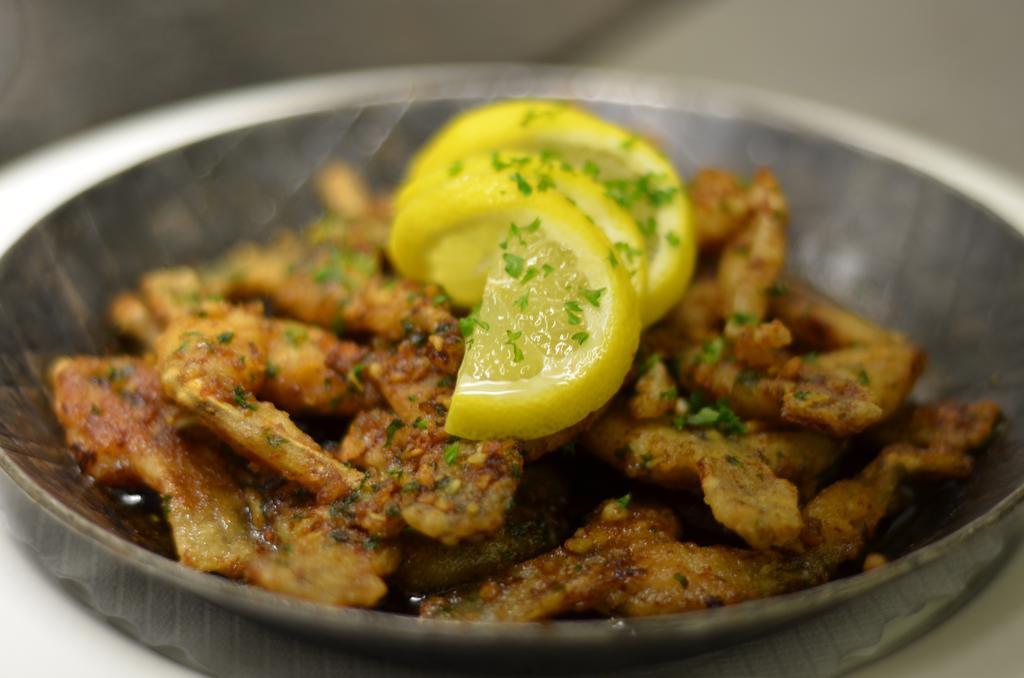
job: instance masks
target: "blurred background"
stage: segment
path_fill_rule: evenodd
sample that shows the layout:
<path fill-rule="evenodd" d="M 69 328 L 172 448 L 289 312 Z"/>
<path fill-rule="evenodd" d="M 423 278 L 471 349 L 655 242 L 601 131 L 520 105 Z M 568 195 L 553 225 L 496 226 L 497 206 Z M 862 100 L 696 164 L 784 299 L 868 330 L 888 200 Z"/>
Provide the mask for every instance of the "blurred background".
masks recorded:
<path fill-rule="evenodd" d="M 455 61 L 527 61 L 605 65 L 675 75 L 724 79 L 818 99 L 881 117 L 966 149 L 1024 177 L 1024 91 L 1019 70 L 1024 58 L 1024 3 L 1019 0 L 791 0 L 780 2 L 753 0 L 297 0 L 0 0 L 0 163 L 44 143 L 125 114 L 217 90 L 302 75 L 382 65 Z"/>

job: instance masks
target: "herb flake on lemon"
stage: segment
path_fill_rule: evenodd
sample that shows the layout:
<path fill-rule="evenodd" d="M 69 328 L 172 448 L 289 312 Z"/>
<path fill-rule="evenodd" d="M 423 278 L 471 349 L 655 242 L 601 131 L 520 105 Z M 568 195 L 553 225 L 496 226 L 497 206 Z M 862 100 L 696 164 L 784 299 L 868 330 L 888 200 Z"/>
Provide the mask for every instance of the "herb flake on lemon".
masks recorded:
<path fill-rule="evenodd" d="M 517 100 L 497 103 L 469 110 L 450 121 L 413 159 L 406 182 L 407 186 L 432 173 L 459 170 L 468 157 L 497 150 L 532 151 L 557 160 L 566 169 L 586 175 L 603 186 L 605 193 L 631 215 L 644 238 L 644 255 L 647 259 L 647 290 L 640 300 L 643 323 L 649 325 L 658 319 L 682 297 L 692 275 L 696 258 L 696 241 L 689 199 L 671 163 L 650 143 L 636 134 L 573 106 L 551 101 Z"/>

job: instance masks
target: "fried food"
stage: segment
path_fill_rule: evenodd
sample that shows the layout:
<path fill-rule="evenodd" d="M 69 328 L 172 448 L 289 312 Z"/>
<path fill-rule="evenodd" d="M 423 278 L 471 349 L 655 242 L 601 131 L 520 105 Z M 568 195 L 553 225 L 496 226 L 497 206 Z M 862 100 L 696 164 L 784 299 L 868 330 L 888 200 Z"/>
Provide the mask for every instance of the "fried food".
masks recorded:
<path fill-rule="evenodd" d="M 158 374 L 144 360 L 131 357 L 71 357 L 58 360 L 50 369 L 54 392 L 54 410 L 65 429 L 69 446 L 85 473 L 104 485 L 118 487 L 145 487 L 159 494 L 180 562 L 198 569 L 238 576 L 257 547 L 250 537 L 243 492 L 234 481 L 223 457 L 202 441 L 185 439 L 174 426 L 183 413 L 163 399 Z"/>
<path fill-rule="evenodd" d="M 970 475 L 974 460 L 964 450 L 946 446 L 927 449 L 899 442 L 886 448 L 856 477 L 834 483 L 812 500 L 803 511 L 805 527 L 799 536 L 804 552 L 754 551 L 722 546 L 702 546 L 677 540 L 682 529 L 672 512 L 656 504 L 609 499 L 596 511 L 590 522 L 558 549 L 510 568 L 506 573 L 478 584 L 425 600 L 420 612 L 425 617 L 513 621 L 538 620 L 569 612 L 595 611 L 628 616 L 646 616 L 714 607 L 789 592 L 825 582 L 843 564 L 860 556 L 879 522 L 896 506 L 899 486 L 909 477 L 923 475 L 960 479 Z"/>
<path fill-rule="evenodd" d="M 583 439 L 584 446 L 604 461 L 631 477 L 645 480 L 666 487 L 700 491 L 718 522 L 743 537 L 753 548 L 785 547 L 795 539 L 803 527 L 799 509 L 797 484 L 809 495 L 821 473 L 838 458 L 840 447 L 828 438 L 809 432 L 764 432 L 728 437 L 716 431 L 676 429 L 667 421 L 637 421 L 614 407 Z"/>
<path fill-rule="evenodd" d="M 515 564 L 556 547 L 571 531 L 567 509 L 569 489 L 563 479 L 548 465 L 534 464 L 527 467 L 503 526 L 496 532 L 481 539 L 448 546 L 419 534 L 405 534 L 401 538 L 402 562 L 396 574 L 396 582 L 402 590 L 412 593 L 431 593 L 492 575 Z"/>
<path fill-rule="evenodd" d="M 765 169 L 758 170 L 748 186 L 732 173 L 716 168 L 706 168 L 698 171 L 689 184 L 692 205 L 694 210 L 695 222 L 701 251 L 714 251 L 720 248 L 735 234 L 747 224 L 753 213 L 773 213 L 784 218 L 788 211 L 787 203 L 773 174 Z"/>
<path fill-rule="evenodd" d="M 872 324 L 784 272 L 788 206 L 773 173 L 760 169 L 748 183 L 719 168 L 700 171 L 689 186 L 701 248 L 701 266 L 684 299 L 641 336 L 639 353 L 617 395 L 574 425 L 536 440 L 461 440 L 444 431 L 472 320 L 454 309 L 442 288 L 395 277 L 384 255 L 391 219 L 390 196 L 374 193 L 352 168 L 332 163 L 314 182 L 329 212 L 301 234 L 284 233 L 268 244 L 243 243 L 209 266 L 154 269 L 110 302 L 110 322 L 143 356 L 61 357 L 51 366 L 55 412 L 81 470 L 102 486 L 152 491 L 160 498 L 180 562 L 299 598 L 331 605 L 371 607 L 390 599 L 388 589 L 424 599 L 419 613 L 432 618 L 528 621 L 584 613 L 642 617 L 710 608 L 813 587 L 855 568 L 884 567 L 888 557 L 870 542 L 880 522 L 909 501 L 903 483 L 918 478 L 963 479 L 972 472 L 975 451 L 991 440 L 1002 416 L 995 402 L 908 404 L 909 393 L 924 367 L 925 354 L 907 338 Z"/>
<path fill-rule="evenodd" d="M 473 441 L 452 439 L 433 419 L 424 416 L 407 422 L 384 410 L 369 410 L 360 413 L 353 421 L 341 447 L 341 458 L 363 468 L 376 469 L 395 481 L 395 501 L 405 522 L 421 533 L 449 545 L 475 535 L 492 533 L 501 527 L 521 476 L 522 456 L 513 441 Z"/>
<path fill-rule="evenodd" d="M 373 606 L 385 596 L 388 588 L 383 578 L 393 572 L 399 564 L 400 554 L 398 547 L 354 527 L 356 510 L 363 507 L 357 497 L 326 505 L 293 486 L 285 485 L 257 494 L 250 493 L 254 527 L 273 548 L 264 549 L 246 563 L 244 576 L 250 582 L 271 590 L 322 603 L 345 606 Z"/>
<path fill-rule="evenodd" d="M 628 401 L 628 408 L 631 415 L 636 419 L 656 419 L 666 415 L 674 410 L 678 396 L 676 385 L 663 361 L 655 358 L 636 381 L 634 394 Z"/>
<path fill-rule="evenodd" d="M 267 350 L 272 330 L 265 318 L 246 309 L 230 309 L 219 315 L 187 316 L 174 320 L 158 338 L 155 347 L 156 363 L 163 389 L 168 397 L 199 420 L 240 454 L 275 469 L 285 478 L 296 482 L 319 495 L 326 502 L 353 492 L 363 479 L 363 474 L 342 464 L 326 453 L 314 440 L 295 425 L 286 413 L 267 402 L 257 400 L 254 394 L 265 381 L 267 368 Z"/>

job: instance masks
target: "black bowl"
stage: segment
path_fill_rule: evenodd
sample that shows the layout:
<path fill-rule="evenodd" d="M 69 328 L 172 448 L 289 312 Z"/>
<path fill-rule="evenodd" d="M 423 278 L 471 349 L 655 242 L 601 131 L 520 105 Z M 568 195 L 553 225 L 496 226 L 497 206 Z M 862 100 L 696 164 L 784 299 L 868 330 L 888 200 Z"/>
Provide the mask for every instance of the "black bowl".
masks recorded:
<path fill-rule="evenodd" d="M 20 534 L 51 558 L 45 561 L 82 582 L 96 581 L 96 571 L 128 571 L 152 587 L 185 591 L 260 620 L 348 647 L 435 661 L 512 668 L 539 663 L 551 667 L 605 667 L 684 656 L 715 649 L 873 595 L 923 602 L 948 591 L 919 590 L 929 568 L 942 567 L 944 586 L 962 593 L 1003 549 L 1007 515 L 1024 494 L 1024 440 L 1018 423 L 1024 416 L 1024 237 L 991 209 L 1024 204 L 995 174 L 881 127 L 807 107 L 760 95 L 704 86 L 674 87 L 663 82 L 597 72 L 525 67 L 400 69 L 315 80 L 213 99 L 122 125 L 31 160 L 0 189 L 51 182 L 16 215 L 46 214 L 36 222 L 9 225 L 22 236 L 0 258 L 0 313 L 7 329 L 0 335 L 0 465 L 14 482 L 3 495 Z M 263 239 L 283 228 L 300 228 L 321 212 L 308 180 L 329 157 L 345 158 L 382 188 L 396 184 L 411 153 L 452 113 L 490 98 L 522 95 L 550 96 L 582 101 L 603 115 L 658 137 L 684 176 L 702 165 L 717 165 L 746 173 L 763 164 L 775 169 L 792 204 L 789 268 L 860 312 L 910 335 L 929 350 L 929 368 L 916 393 L 920 398 L 997 399 L 1012 424 L 983 456 L 968 484 L 943 486 L 927 507 L 893 525 L 881 545 L 894 560 L 884 567 L 803 592 L 719 609 L 647 619 L 562 621 L 535 625 L 463 624 L 305 603 L 196 572 L 146 549 L 147 535 L 123 510 L 79 477 L 50 409 L 45 368 L 59 354 L 107 352 L 117 346 L 103 312 L 112 295 L 152 267 L 210 259 L 239 239 Z M 908 613 L 914 602 L 890 609 L 889 618 Z M 73 564 L 91 562 L 89 577 Z"/>

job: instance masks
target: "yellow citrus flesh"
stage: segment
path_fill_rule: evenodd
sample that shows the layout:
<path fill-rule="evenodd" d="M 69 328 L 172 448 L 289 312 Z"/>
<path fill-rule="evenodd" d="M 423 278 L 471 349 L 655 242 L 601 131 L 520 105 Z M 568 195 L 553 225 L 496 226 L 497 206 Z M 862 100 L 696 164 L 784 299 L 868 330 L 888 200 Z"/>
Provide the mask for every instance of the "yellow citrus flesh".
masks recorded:
<path fill-rule="evenodd" d="M 647 292 L 641 299 L 644 325 L 654 322 L 682 297 L 693 271 L 696 255 L 696 242 L 689 200 L 671 163 L 649 143 L 631 132 L 569 105 L 545 101 L 520 100 L 502 102 L 470 110 L 449 122 L 413 160 L 406 184 L 411 184 L 426 175 L 444 170 L 453 172 L 470 156 L 502 149 L 538 152 L 550 158 L 556 158 L 574 171 L 586 174 L 603 184 L 607 194 L 631 214 L 645 239 L 645 254 L 648 264 Z"/>
<path fill-rule="evenodd" d="M 600 229 L 611 242 L 611 250 L 606 254 L 610 262 L 617 262 L 625 267 L 639 300 L 646 294 L 647 272 L 644 238 L 631 215 L 607 194 L 604 186 L 589 176 L 566 167 L 556 159 L 538 154 L 496 151 L 471 157 L 459 162 L 454 173 L 449 167 L 430 172 L 403 186 L 396 198 L 396 207 L 399 212 L 418 196 L 440 195 L 438 189 L 458 176 L 491 176 L 495 181 L 508 180 L 510 186 L 525 196 L 550 192 L 582 210 L 586 218 Z M 396 226 L 392 233 L 392 260 L 402 273 L 422 270 L 421 263 L 405 259 L 417 259 L 428 255 L 421 249 L 411 247 L 407 244 L 418 240 Z M 443 270 L 427 272 L 428 279 L 437 280 L 442 276 L 455 284 L 452 258 L 463 258 L 466 252 L 476 252 L 479 245 L 454 239 L 450 242 L 451 256 L 432 255 Z M 485 272 L 482 267 L 470 267 L 458 272 L 458 286 L 460 290 L 482 290 Z M 455 300 L 463 306 L 479 304 L 480 299 L 466 296 Z M 419 227 L 403 219 L 401 227 Z M 493 241 L 491 236 L 484 247 Z"/>
<path fill-rule="evenodd" d="M 449 434 L 471 439 L 514 438 L 531 439 L 554 433 L 576 423 L 608 401 L 621 386 L 638 344 L 640 324 L 636 295 L 625 266 L 608 258 L 612 243 L 584 214 L 555 190 L 524 193 L 504 176 L 468 174 L 455 176 L 403 205 L 396 217 L 395 230 L 405 234 L 390 246 L 420 248 L 418 277 L 440 281 L 453 299 L 480 298 L 480 308 L 462 323 L 470 332 L 446 423 Z M 456 285 L 476 285 L 477 270 L 483 270 L 482 291 L 470 294 Z"/>

